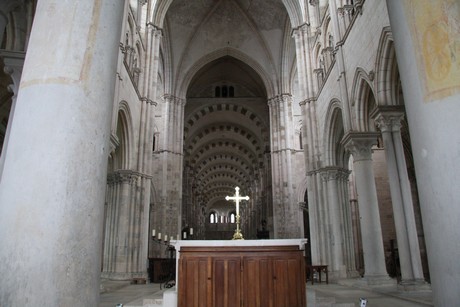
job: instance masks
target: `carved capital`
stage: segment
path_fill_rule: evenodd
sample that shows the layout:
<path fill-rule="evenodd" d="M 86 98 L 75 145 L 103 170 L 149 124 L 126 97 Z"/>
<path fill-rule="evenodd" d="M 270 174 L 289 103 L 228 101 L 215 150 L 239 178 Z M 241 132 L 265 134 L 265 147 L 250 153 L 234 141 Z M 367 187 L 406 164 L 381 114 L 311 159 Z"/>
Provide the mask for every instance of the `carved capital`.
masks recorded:
<path fill-rule="evenodd" d="M 371 116 L 375 121 L 381 132 L 399 132 L 401 127 L 401 123 L 404 117 L 404 108 L 401 106 L 381 106 L 371 113 Z"/>
<path fill-rule="evenodd" d="M 149 179 L 152 177 L 145 174 L 140 173 L 136 171 L 130 170 L 118 170 L 114 172 L 107 175 L 107 182 L 109 185 L 120 184 L 124 184 L 123 183 L 131 185 L 137 184 L 142 178 L 146 178 Z"/>
<path fill-rule="evenodd" d="M 347 180 L 350 173 L 352 173 L 348 170 L 340 167 L 333 166 L 329 166 L 329 167 L 322 168 L 318 170 L 319 173 L 323 181 L 328 181 Z"/>
<path fill-rule="evenodd" d="M 372 146 L 377 144 L 377 140 L 381 133 L 375 132 L 350 132 L 346 135 L 345 135 L 341 142 L 347 150 L 351 152 L 355 161 L 370 160 L 372 159 Z"/>

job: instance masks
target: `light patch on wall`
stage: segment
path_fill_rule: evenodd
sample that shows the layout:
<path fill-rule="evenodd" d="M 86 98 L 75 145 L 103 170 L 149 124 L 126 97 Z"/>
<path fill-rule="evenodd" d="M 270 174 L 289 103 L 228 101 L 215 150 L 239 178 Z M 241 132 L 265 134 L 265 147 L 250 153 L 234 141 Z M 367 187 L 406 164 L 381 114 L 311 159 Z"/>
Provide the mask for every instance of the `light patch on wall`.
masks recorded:
<path fill-rule="evenodd" d="M 442 99 L 460 92 L 460 2 L 457 0 L 442 0 L 438 1 L 426 0 L 404 0 L 405 10 L 416 52 L 417 64 L 421 73 L 422 88 L 424 89 L 424 98 L 425 102 L 429 102 Z"/>

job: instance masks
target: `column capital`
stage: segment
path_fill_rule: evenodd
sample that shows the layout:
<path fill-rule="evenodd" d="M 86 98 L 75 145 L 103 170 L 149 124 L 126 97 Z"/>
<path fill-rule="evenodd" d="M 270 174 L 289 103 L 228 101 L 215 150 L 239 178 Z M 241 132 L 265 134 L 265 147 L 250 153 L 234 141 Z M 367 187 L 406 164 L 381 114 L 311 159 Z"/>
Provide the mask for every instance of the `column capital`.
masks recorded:
<path fill-rule="evenodd" d="M 401 123 L 405 115 L 404 108 L 403 106 L 379 106 L 376 110 L 372 112 L 370 116 L 374 119 L 379 128 L 383 132 L 396 132 L 400 131 Z"/>
<path fill-rule="evenodd" d="M 146 25 L 146 26 L 148 33 L 149 33 L 156 37 L 162 37 L 163 35 L 163 30 L 161 28 L 150 22 L 149 21 Z"/>
<path fill-rule="evenodd" d="M 4 68 L 4 72 L 10 76 L 13 82 L 9 87 L 8 90 L 12 92 L 13 94 L 17 96 L 19 88 L 22 71 L 24 64 L 25 53 L 23 52 L 0 50 L 0 58 L 2 58 L 5 65 Z"/>
<path fill-rule="evenodd" d="M 170 94 L 165 94 L 164 96 L 163 94 L 163 99 L 167 102 L 171 103 L 175 103 L 182 106 L 185 105 L 186 100 Z"/>
<path fill-rule="evenodd" d="M 132 170 L 128 170 L 124 169 L 125 170 L 118 170 L 112 173 L 107 175 L 107 184 L 126 183 L 132 185 L 136 183 L 142 178 L 151 178 L 151 176 Z"/>
<path fill-rule="evenodd" d="M 372 146 L 377 144 L 377 140 L 380 135 L 380 132 L 348 132 L 343 138 L 341 142 L 347 150 L 351 152 L 355 161 L 366 160 L 372 160 Z"/>
<path fill-rule="evenodd" d="M 157 106 L 157 102 L 154 101 L 146 97 L 141 97 L 140 99 L 141 101 L 154 106 Z"/>
<path fill-rule="evenodd" d="M 347 179 L 351 171 L 348 170 L 344 168 L 336 166 L 329 166 L 322 168 L 317 171 L 320 174 L 323 181 Z"/>

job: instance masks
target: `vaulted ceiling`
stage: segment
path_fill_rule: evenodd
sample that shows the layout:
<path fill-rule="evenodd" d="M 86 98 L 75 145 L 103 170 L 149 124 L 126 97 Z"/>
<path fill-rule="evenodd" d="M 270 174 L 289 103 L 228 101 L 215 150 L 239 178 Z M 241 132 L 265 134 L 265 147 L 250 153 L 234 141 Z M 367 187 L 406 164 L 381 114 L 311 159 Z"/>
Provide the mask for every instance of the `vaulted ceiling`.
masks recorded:
<path fill-rule="evenodd" d="M 294 64 L 294 50 L 291 38 L 288 14 L 281 0 L 174 0 L 168 10 L 165 21 L 165 28 L 169 41 L 170 72 L 173 85 L 172 91 L 177 95 L 186 97 L 184 131 L 184 176 L 193 188 L 193 192 L 206 207 L 206 210 L 228 211 L 234 205 L 225 201 L 225 196 L 234 194 L 236 185 L 240 187 L 242 194 L 256 196 L 256 188 L 270 184 L 270 137 L 268 99 L 276 93 L 282 92 L 283 82 L 286 75 L 290 75 Z"/>

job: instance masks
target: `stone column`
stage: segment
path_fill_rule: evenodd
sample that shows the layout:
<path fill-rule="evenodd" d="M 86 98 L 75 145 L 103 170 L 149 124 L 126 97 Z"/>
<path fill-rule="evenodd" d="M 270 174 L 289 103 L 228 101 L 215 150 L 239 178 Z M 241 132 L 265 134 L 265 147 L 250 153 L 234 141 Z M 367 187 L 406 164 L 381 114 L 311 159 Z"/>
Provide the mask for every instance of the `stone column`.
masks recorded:
<path fill-rule="evenodd" d="M 458 222 L 460 218 L 460 190 L 458 186 L 460 175 L 458 168 L 460 164 L 460 143 L 456 134 L 460 129 L 460 123 L 458 119 L 460 95 L 460 60 L 458 48 L 458 35 L 460 2 L 443 0 L 436 1 L 387 1 L 389 16 L 395 44 L 395 48 L 403 90 L 404 100 L 411 136 L 411 141 L 425 236 L 433 297 L 433 306 L 456 306 L 460 300 L 460 263 L 455 255 L 460 255 L 460 234 Z M 426 37 L 437 37 L 437 42 Z"/>
<path fill-rule="evenodd" d="M 72 1 L 42 0 L 38 3 L 21 81 L 0 188 L 0 235 L 2 242 L 0 253 L 0 306 L 97 306 L 99 302 L 102 232 L 107 165 L 109 150 L 110 123 L 114 93 L 116 63 L 124 2 L 108 0 L 94 1 L 90 0 Z"/>
<path fill-rule="evenodd" d="M 419 285 L 425 284 L 424 279 L 418 239 L 413 205 L 411 192 L 400 129 L 402 119 L 404 114 L 400 107 L 389 106 L 387 107 L 379 107 L 375 120 L 381 131 L 384 144 L 387 163 L 391 195 L 397 236 L 398 250 L 401 269 L 401 286 L 405 288 L 411 288 Z"/>
<path fill-rule="evenodd" d="M 358 197 L 358 203 L 360 215 L 360 223 L 361 227 L 365 269 L 365 273 L 363 281 L 369 285 L 379 285 L 392 283 L 386 270 L 382 234 L 378 204 L 372 161 L 372 146 L 376 144 L 378 133 L 373 133 L 369 132 L 365 133 L 354 132 L 346 135 L 342 141 L 347 149 L 352 153 L 354 161 L 353 166 L 356 177 L 356 185 Z"/>
<path fill-rule="evenodd" d="M 164 100 L 165 105 L 163 109 L 163 113 L 165 120 L 164 124 L 165 130 L 163 133 L 165 135 L 164 139 L 162 155 L 162 180 L 163 184 L 161 188 L 162 197 L 160 207 L 161 212 L 159 216 L 158 231 L 169 236 L 179 234 L 182 227 L 181 223 L 182 201 L 182 183 L 183 172 L 182 165 L 183 161 L 182 142 L 183 121 L 185 101 L 183 99 L 170 95 L 165 95 Z"/>
<path fill-rule="evenodd" d="M 327 193 L 328 216 L 328 223 L 330 226 L 330 241 L 332 254 L 331 257 L 331 261 L 329 269 L 331 272 L 331 279 L 338 279 L 346 277 L 346 270 L 344 256 L 344 237 L 343 210 L 342 208 L 344 205 L 341 201 L 339 193 L 339 181 L 342 174 L 342 169 L 335 167 L 328 167 L 322 170 L 322 176 L 325 181 Z M 323 223 L 327 222 L 325 219 Z"/>

